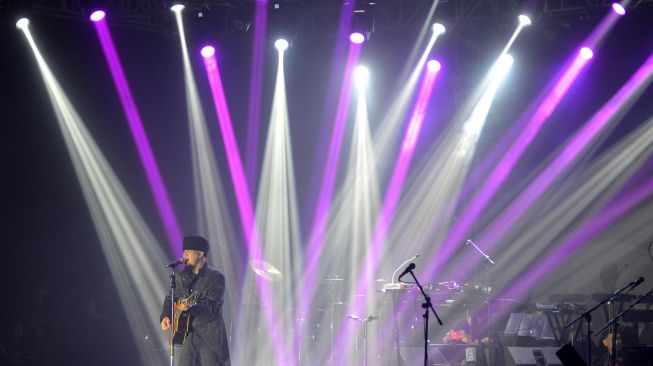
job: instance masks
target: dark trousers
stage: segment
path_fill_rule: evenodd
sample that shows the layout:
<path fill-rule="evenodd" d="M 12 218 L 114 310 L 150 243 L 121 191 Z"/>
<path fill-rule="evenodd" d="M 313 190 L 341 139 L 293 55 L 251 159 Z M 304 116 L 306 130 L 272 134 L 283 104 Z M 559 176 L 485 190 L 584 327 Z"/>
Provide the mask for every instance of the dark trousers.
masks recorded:
<path fill-rule="evenodd" d="M 227 364 L 221 363 L 219 355 L 216 351 L 199 336 L 194 332 L 190 332 L 184 343 L 179 356 L 178 366 L 230 366 Z"/>

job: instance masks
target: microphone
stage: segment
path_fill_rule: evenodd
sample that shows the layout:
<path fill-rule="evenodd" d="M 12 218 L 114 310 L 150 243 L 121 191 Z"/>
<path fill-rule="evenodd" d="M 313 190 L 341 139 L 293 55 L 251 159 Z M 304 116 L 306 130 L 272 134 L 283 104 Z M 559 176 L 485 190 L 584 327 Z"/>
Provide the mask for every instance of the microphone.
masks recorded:
<path fill-rule="evenodd" d="M 416 255 L 408 259 L 400 264 L 394 271 L 392 275 L 391 282 L 392 284 L 396 283 L 394 282 L 395 276 L 401 267 L 405 265 L 407 263 L 413 260 L 418 258 L 420 255 L 421 254 L 416 254 Z"/>
<path fill-rule="evenodd" d="M 413 270 L 414 270 L 416 266 L 414 263 L 410 263 L 407 267 L 398 278 L 399 281 L 401 281 L 401 278 L 405 275 L 409 273 Z"/>
<path fill-rule="evenodd" d="M 630 290 L 632 290 L 645 281 L 644 277 L 640 276 L 637 280 L 633 282 L 631 287 Z"/>
<path fill-rule="evenodd" d="M 180 258 L 175 261 L 166 265 L 166 267 L 175 267 L 180 264 L 185 264 L 186 260 L 184 258 Z"/>

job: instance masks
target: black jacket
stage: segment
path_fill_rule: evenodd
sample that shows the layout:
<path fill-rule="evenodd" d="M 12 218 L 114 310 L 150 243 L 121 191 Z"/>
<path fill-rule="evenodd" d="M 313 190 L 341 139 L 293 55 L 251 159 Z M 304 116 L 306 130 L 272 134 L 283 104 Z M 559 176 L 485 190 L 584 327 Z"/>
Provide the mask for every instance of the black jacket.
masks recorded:
<path fill-rule="evenodd" d="M 198 275 L 194 275 L 189 267 L 179 273 L 176 279 L 175 298 L 188 297 L 191 293 L 191 289 L 194 291 L 200 291 L 196 305 L 192 307 L 188 310 L 191 316 L 191 329 L 206 342 L 220 355 L 223 363 L 228 364 L 229 360 L 229 350 L 226 330 L 222 312 L 222 307 L 224 299 L 225 287 L 225 278 L 220 272 L 205 265 L 200 271 Z M 164 301 L 160 321 L 165 317 L 170 317 L 170 294 L 168 294 Z M 207 276 L 207 279 L 202 289 L 197 288 L 201 277 Z"/>

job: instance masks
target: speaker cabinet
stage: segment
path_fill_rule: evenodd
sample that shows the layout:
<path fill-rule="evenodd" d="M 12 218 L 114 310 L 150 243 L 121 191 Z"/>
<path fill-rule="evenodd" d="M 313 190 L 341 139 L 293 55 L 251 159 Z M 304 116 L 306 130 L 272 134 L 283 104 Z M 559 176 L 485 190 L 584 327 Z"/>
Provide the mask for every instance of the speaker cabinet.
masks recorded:
<path fill-rule="evenodd" d="M 555 355 L 559 347 L 506 347 L 507 350 L 504 355 L 507 366 L 561 366 L 563 365 L 559 358 Z"/>
<path fill-rule="evenodd" d="M 586 366 L 586 364 L 582 358 L 570 343 L 557 350 L 556 354 L 562 362 L 564 366 Z"/>

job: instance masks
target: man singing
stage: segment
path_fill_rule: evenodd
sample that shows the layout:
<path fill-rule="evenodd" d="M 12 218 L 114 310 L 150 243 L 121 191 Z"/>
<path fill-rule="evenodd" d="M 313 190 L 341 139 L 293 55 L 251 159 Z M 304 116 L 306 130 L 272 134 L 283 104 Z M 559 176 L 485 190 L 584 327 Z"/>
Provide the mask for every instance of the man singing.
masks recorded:
<path fill-rule="evenodd" d="M 175 299 L 180 310 L 189 314 L 191 319 L 190 330 L 183 344 L 179 357 L 179 366 L 230 366 L 230 360 L 227 336 L 222 311 L 225 288 L 225 280 L 223 275 L 218 271 L 206 265 L 206 255 L 209 249 L 209 244 L 205 238 L 198 236 L 185 236 L 183 240 L 183 256 L 186 266 L 176 280 Z M 164 300 L 163 309 L 160 319 L 162 330 L 168 330 L 171 326 L 171 299 L 169 293 Z M 178 299 L 187 299 L 191 295 L 197 299 L 196 303 L 187 303 Z"/>

